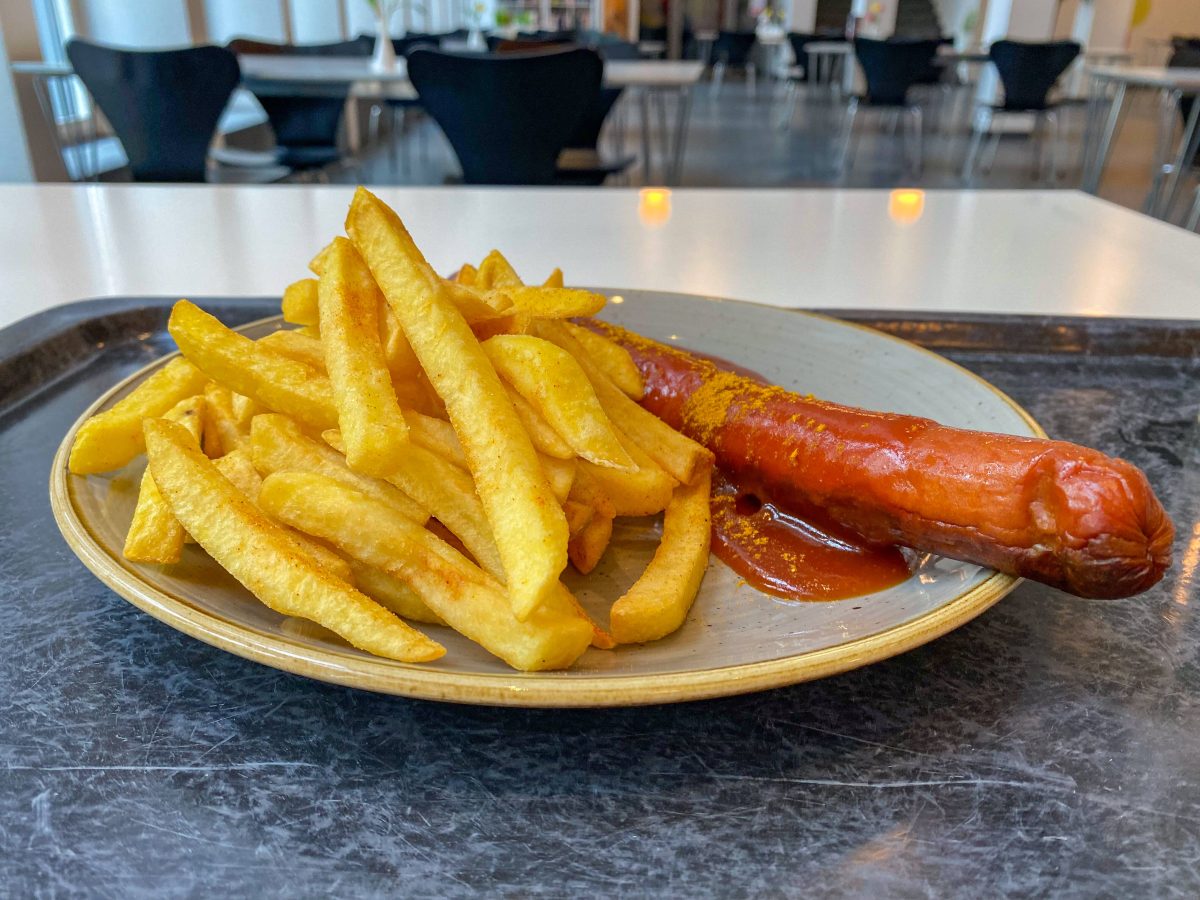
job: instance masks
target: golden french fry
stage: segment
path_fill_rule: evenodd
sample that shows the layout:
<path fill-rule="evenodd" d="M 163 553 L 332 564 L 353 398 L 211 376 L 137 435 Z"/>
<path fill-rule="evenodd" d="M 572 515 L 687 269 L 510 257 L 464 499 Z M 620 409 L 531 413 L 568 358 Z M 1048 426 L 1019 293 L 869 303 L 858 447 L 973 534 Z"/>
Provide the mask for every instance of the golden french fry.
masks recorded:
<path fill-rule="evenodd" d="M 248 451 L 244 446 L 214 460 L 217 470 L 247 499 L 257 507 L 262 480 L 252 462 Z M 347 561 L 331 550 L 306 536 L 285 526 L 281 526 L 308 556 L 317 564 L 335 576 L 353 585 L 355 581 L 351 566 Z"/>
<path fill-rule="evenodd" d="M 342 482 L 397 510 L 406 517 L 423 524 L 429 518 L 424 509 L 405 493 L 386 481 L 353 472 L 347 466 L 343 456 L 325 443 L 307 437 L 296 423 L 284 416 L 273 414 L 255 416 L 251 426 L 250 451 L 255 468 L 263 475 L 281 471 L 300 471 L 321 474 Z"/>
<path fill-rule="evenodd" d="M 461 541 L 482 568 L 498 578 L 503 578 L 504 571 L 498 551 L 470 474 L 433 452 L 411 442 L 393 457 L 391 473 L 385 479 L 411 497 Z M 336 430 L 323 433 L 324 440 L 337 451 L 342 449 L 344 439 Z"/>
<path fill-rule="evenodd" d="M 580 316 L 591 316 L 603 309 L 607 301 L 603 295 L 579 289 L 558 288 L 541 286 L 522 286 L 499 289 L 495 292 L 507 297 L 516 310 L 532 316 L 556 319 L 563 319 Z"/>
<path fill-rule="evenodd" d="M 460 284 L 471 286 L 474 284 L 477 273 L 476 267 L 468 263 L 464 263 L 455 275 L 453 280 Z"/>
<path fill-rule="evenodd" d="M 144 451 L 143 419 L 161 416 L 181 401 L 202 391 L 207 380 L 206 376 L 186 359 L 176 358 L 156 371 L 110 408 L 88 419 L 77 431 L 70 453 L 68 467 L 72 473 L 82 475 L 93 474 L 121 468 Z"/>
<path fill-rule="evenodd" d="M 561 268 L 556 267 L 547 278 L 543 284 L 544 287 L 564 288 L 564 278 Z"/>
<path fill-rule="evenodd" d="M 324 356 L 338 414 L 340 432 L 348 465 L 353 470 L 378 477 L 386 477 L 392 468 L 392 460 L 408 445 L 408 428 L 397 401 L 384 355 L 378 318 L 378 298 L 359 254 L 347 239 L 335 238 L 319 282 L 318 299 Z"/>
<path fill-rule="evenodd" d="M 574 500 L 568 499 L 563 505 L 568 525 L 569 537 L 573 538 L 580 533 L 593 517 L 595 511 L 591 506 Z"/>
<path fill-rule="evenodd" d="M 238 425 L 233 409 L 233 396 L 229 389 L 210 381 L 204 388 L 204 424 L 202 446 L 206 455 L 215 459 L 240 447 L 244 442 L 246 437 Z"/>
<path fill-rule="evenodd" d="M 506 258 L 497 250 L 492 250 L 482 262 L 478 268 L 475 280 L 475 286 L 482 289 L 517 287 L 523 286 L 523 282 Z"/>
<path fill-rule="evenodd" d="M 308 262 L 308 269 L 314 274 L 319 277 L 323 273 L 328 254 L 332 245 L 332 241 L 326 245 Z"/>
<path fill-rule="evenodd" d="M 452 425 L 447 421 L 407 409 L 402 412 L 409 427 L 410 439 L 415 443 L 431 451 L 464 470 L 469 470 L 464 452 Z"/>
<path fill-rule="evenodd" d="M 372 281 L 372 286 L 378 298 L 379 317 L 384 355 L 387 367 L 393 380 L 403 382 L 417 377 L 420 370 L 420 365 L 397 318 Z"/>
<path fill-rule="evenodd" d="M 638 468 L 632 472 L 597 466 L 585 461 L 579 461 L 577 478 L 586 474 L 597 483 L 610 501 L 617 516 L 635 516 L 654 515 L 666 508 L 677 482 L 618 428 L 618 437 Z"/>
<path fill-rule="evenodd" d="M 695 598 L 708 565 L 710 545 L 710 496 L 711 468 L 698 472 L 693 482 L 677 488 L 664 517 L 662 540 L 651 562 L 643 574 L 625 594 L 614 603 L 611 613 L 612 636 L 620 643 L 637 643 L 655 640 L 674 632 L 683 622 Z"/>
<path fill-rule="evenodd" d="M 520 393 L 508 383 L 503 383 L 503 387 L 518 418 L 528 435 L 535 449 L 543 455 L 560 459 L 573 459 L 576 454 L 570 445 Z"/>
<path fill-rule="evenodd" d="M 211 557 L 265 604 L 280 613 L 310 619 L 340 635 L 356 647 L 376 655 L 407 662 L 426 662 L 444 656 L 444 648 L 306 557 L 283 530 L 268 519 L 235 488 L 200 451 L 194 440 L 180 425 L 161 419 L 150 419 L 144 425 L 149 465 L 155 480 L 178 520 Z M 396 514 L 397 521 L 408 521 Z"/>
<path fill-rule="evenodd" d="M 539 320 L 534 324 L 537 335 L 554 343 L 571 353 L 585 371 L 608 418 L 615 423 L 642 449 L 673 477 L 683 483 L 690 483 L 699 471 L 712 467 L 714 456 L 708 449 L 676 431 L 631 399 L 616 386 L 591 359 L 583 347 L 565 328 L 561 322 Z"/>
<path fill-rule="evenodd" d="M 581 574 L 589 574 L 599 562 L 611 540 L 613 529 L 613 518 L 596 513 L 577 535 L 573 536 L 568 542 L 568 556 L 571 563 Z"/>
<path fill-rule="evenodd" d="M 261 348 L 265 348 L 279 355 L 304 364 L 321 373 L 326 373 L 325 353 L 322 340 L 302 333 L 298 330 L 280 330 L 261 337 L 255 343 Z"/>
<path fill-rule="evenodd" d="M 234 419 L 240 433 L 248 438 L 250 423 L 254 416 L 264 411 L 251 399 L 240 394 L 233 393 L 231 403 Z"/>
<path fill-rule="evenodd" d="M 167 326 L 184 355 L 211 379 L 231 390 L 249 397 L 268 409 L 292 416 L 314 432 L 338 426 L 337 411 L 328 379 L 307 366 L 257 347 L 254 341 L 227 328 L 212 316 L 185 300 L 179 300 L 173 309 Z"/>
<path fill-rule="evenodd" d="M 568 497 L 576 475 L 578 464 L 575 459 L 564 460 L 539 453 L 539 459 L 547 481 L 557 501 L 560 505 L 565 502 Z"/>
<path fill-rule="evenodd" d="M 644 381 L 639 369 L 627 350 L 608 338 L 589 329 L 567 321 L 564 325 L 568 333 L 578 341 L 594 364 L 610 378 L 622 391 L 635 400 L 640 400 L 644 393 Z"/>
<path fill-rule="evenodd" d="M 346 223 L 348 232 L 396 314 L 424 370 L 445 405 L 468 460 L 475 484 L 498 548 L 516 616 L 523 622 L 555 588 L 566 561 L 567 528 L 564 513 L 552 494 L 531 441 L 517 417 L 499 379 L 459 309 L 447 296 L 441 279 L 429 267 L 396 214 L 364 188 L 357 189 Z"/>
<path fill-rule="evenodd" d="M 171 564 L 180 560 L 185 537 L 184 529 L 176 519 L 147 468 L 143 473 L 133 516 L 127 533 L 123 551 L 124 557 L 135 562 L 163 564 Z M 182 425 L 195 443 L 200 443 L 205 427 L 205 396 L 196 395 L 181 401 L 165 414 L 165 418 Z"/>
<path fill-rule="evenodd" d="M 295 333 L 306 337 L 310 337 L 317 340 L 320 340 L 320 333 L 318 325 L 310 325 L 308 326 L 302 326 L 294 329 Z"/>
<path fill-rule="evenodd" d="M 428 607 L 416 592 L 402 579 L 352 558 L 348 564 L 354 576 L 356 587 L 362 592 L 404 619 L 435 625 L 446 625 L 445 621 Z"/>
<path fill-rule="evenodd" d="M 305 278 L 288 285 L 283 294 L 281 306 L 284 320 L 290 323 L 306 326 L 317 326 L 319 319 L 317 300 L 317 279 Z"/>
<path fill-rule="evenodd" d="M 432 610 L 458 631 L 519 670 L 531 671 L 566 667 L 583 653 L 594 635 L 586 620 L 576 614 L 557 589 L 523 621 L 516 619 L 503 586 L 431 532 L 399 516 L 364 495 L 328 479 L 296 472 L 268 476 L 261 495 L 263 506 L 286 523 L 327 541 L 360 561 L 404 580 Z"/>
<path fill-rule="evenodd" d="M 484 342 L 483 347 L 497 372 L 527 401 L 569 446 L 573 453 L 597 465 L 632 470 L 635 464 L 621 444 L 582 367 L 567 351 L 547 341 L 527 335 L 498 335 Z"/>

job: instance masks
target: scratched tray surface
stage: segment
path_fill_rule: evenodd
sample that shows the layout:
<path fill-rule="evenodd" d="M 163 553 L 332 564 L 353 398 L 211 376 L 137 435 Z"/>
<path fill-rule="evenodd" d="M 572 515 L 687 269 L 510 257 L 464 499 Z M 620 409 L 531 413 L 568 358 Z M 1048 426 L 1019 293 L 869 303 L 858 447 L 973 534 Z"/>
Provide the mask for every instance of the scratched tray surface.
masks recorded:
<path fill-rule="evenodd" d="M 68 307 L 0 331 L 0 539 L 5 647 L 0 663 L 0 893 L 147 896 L 224 893 L 280 896 L 394 894 L 401 883 L 435 896 L 486 892 L 554 896 L 582 891 L 699 896 L 774 893 L 881 894 L 1015 893 L 1195 895 L 1200 881 L 1194 861 L 1200 848 L 1200 648 L 1195 571 L 1200 555 L 1200 324 L 1127 321 L 843 314 L 944 353 L 1010 393 L 1055 436 L 1089 444 L 1142 465 L 1179 527 L 1175 566 L 1161 585 L 1137 600 L 1098 604 L 1027 583 L 988 613 L 940 640 L 900 657 L 825 681 L 755 695 L 671 707 L 594 711 L 551 711 L 454 707 L 355 692 L 268 669 L 197 642 L 144 615 L 98 583 L 69 552 L 53 524 L 45 491 L 51 456 L 66 428 L 103 389 L 173 347 L 163 331 L 170 299 L 128 299 Z M 200 301 L 232 324 L 272 314 L 277 301 Z"/>

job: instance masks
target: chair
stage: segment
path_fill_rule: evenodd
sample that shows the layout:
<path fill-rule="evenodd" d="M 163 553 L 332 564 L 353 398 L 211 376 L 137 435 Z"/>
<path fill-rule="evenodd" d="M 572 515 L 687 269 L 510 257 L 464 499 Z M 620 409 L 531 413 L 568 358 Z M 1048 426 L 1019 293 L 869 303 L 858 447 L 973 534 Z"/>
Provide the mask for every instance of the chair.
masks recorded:
<path fill-rule="evenodd" d="M 1200 166 L 1200 145 L 1190 160 L 1186 157 L 1187 150 L 1181 144 L 1177 153 L 1172 155 L 1169 149 L 1174 138 L 1175 124 L 1167 114 L 1174 108 L 1178 110 L 1183 131 L 1180 137 L 1181 142 L 1187 135 L 1187 128 L 1195 108 L 1196 98 L 1185 94 L 1178 89 L 1164 95 L 1164 115 L 1159 125 L 1155 154 L 1155 174 L 1142 211 L 1169 221 L 1177 194 L 1179 181 L 1174 181 L 1175 186 L 1167 196 L 1163 196 L 1163 188 L 1175 171 L 1176 165 L 1182 162 L 1185 168 Z M 1200 39 L 1175 37 L 1171 40 L 1174 50 L 1167 63 L 1167 68 L 1200 68 Z"/>
<path fill-rule="evenodd" d="M 1050 181 L 1057 180 L 1060 137 L 1059 130 L 1058 104 L 1050 101 L 1049 95 L 1058 80 L 1080 53 L 1080 44 L 1070 41 L 1035 43 L 1002 40 L 991 44 L 989 55 L 999 74 L 1004 92 L 1003 103 L 982 107 L 978 111 L 962 175 L 965 181 L 972 177 L 982 143 L 997 115 L 1013 114 L 1034 115 L 1034 136 L 1039 138 L 1047 125 L 1053 127 Z M 994 132 L 984 172 L 990 171 L 999 146 L 1000 132 Z M 1035 177 L 1043 167 L 1042 154 L 1035 154 Z"/>
<path fill-rule="evenodd" d="M 134 181 L 183 182 L 206 182 L 208 151 L 222 113 L 241 76 L 236 57 L 227 50 L 212 46 L 154 52 L 122 50 L 74 39 L 66 44 L 67 57 L 123 145 Z"/>
<path fill-rule="evenodd" d="M 721 30 L 714 42 L 712 51 L 714 60 L 713 71 L 714 93 L 719 93 L 723 83 L 725 73 L 728 68 L 740 69 L 745 72 L 748 91 L 753 95 L 756 91 L 756 71 L 752 56 L 752 52 L 757 39 L 755 31 L 727 31 Z"/>
<path fill-rule="evenodd" d="M 849 98 L 843 129 L 841 170 L 853 166 L 853 147 L 854 127 L 860 108 L 870 109 L 892 117 L 894 133 L 906 113 L 908 126 L 905 134 L 911 134 L 910 165 L 919 174 L 922 168 L 923 114 L 921 107 L 909 99 L 910 90 L 927 72 L 939 44 L 938 40 L 876 40 L 859 37 L 854 40 L 855 53 L 866 80 L 866 94 Z"/>
<path fill-rule="evenodd" d="M 1196 189 L 1193 204 L 1186 218 L 1184 227 L 1191 231 L 1200 232 L 1200 185 Z"/>
<path fill-rule="evenodd" d="M 812 83 L 814 74 L 809 56 L 806 49 L 808 44 L 824 39 L 816 34 L 788 32 L 787 37 L 794 59 L 794 65 L 788 76 L 786 97 L 782 107 L 783 112 L 778 121 L 779 128 L 787 128 L 793 120 L 799 93 L 799 83 Z"/>
<path fill-rule="evenodd" d="M 295 170 L 315 172 L 343 160 L 343 152 L 338 143 L 338 133 L 345 110 L 349 87 L 330 86 L 319 96 L 278 95 L 253 91 L 266 113 L 275 135 L 277 161 Z M 230 40 L 228 49 L 239 55 L 353 56 L 366 57 L 372 54 L 375 39 L 370 36 L 361 36 L 349 41 L 312 45 L 288 45 L 241 38 Z"/>
<path fill-rule="evenodd" d="M 466 184 L 555 184 L 558 180 L 557 159 L 601 89 L 603 61 L 594 50 L 582 48 L 553 49 L 536 53 L 487 54 L 455 54 L 420 48 L 412 52 L 408 61 L 410 78 L 428 112 L 438 122 L 459 159 Z"/>

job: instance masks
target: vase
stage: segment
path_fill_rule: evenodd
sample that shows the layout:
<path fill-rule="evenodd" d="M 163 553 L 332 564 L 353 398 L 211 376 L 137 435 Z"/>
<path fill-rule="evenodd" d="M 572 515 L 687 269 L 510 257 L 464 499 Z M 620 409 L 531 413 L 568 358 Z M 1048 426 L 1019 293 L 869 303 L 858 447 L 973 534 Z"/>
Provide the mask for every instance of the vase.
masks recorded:
<path fill-rule="evenodd" d="M 371 69 L 376 72 L 393 72 L 396 67 L 396 58 L 394 46 L 391 39 L 389 26 L 385 16 L 381 15 L 378 18 L 378 28 L 374 52 L 371 62 Z"/>

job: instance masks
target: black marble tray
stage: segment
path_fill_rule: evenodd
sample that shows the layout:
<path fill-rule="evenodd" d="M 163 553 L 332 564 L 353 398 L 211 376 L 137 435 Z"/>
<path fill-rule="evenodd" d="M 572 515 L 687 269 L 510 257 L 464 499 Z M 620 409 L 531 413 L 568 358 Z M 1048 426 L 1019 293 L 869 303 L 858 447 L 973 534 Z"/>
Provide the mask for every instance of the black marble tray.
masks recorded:
<path fill-rule="evenodd" d="M 1175 566 L 1160 586 L 1135 601 L 1087 602 L 1030 583 L 960 630 L 898 658 L 824 681 L 751 696 L 668 707 L 572 712 L 460 707 L 371 695 L 269 670 L 176 633 L 109 592 L 78 563 L 56 532 L 46 499 L 49 461 L 65 429 L 102 389 L 171 347 L 164 333 L 168 299 L 132 298 L 66 306 L 0 331 L 0 636 L 0 896 L 357 896 L 367 894 L 603 896 L 895 895 L 1195 896 L 1200 890 L 1200 632 L 1196 570 L 1200 555 L 1200 323 L 967 316 L 842 314 L 933 348 L 982 375 L 1023 403 L 1053 435 L 1090 444 L 1143 466 L 1179 526 Z M 246 322 L 277 310 L 277 300 L 212 300 L 202 303 L 229 322 Z"/>

